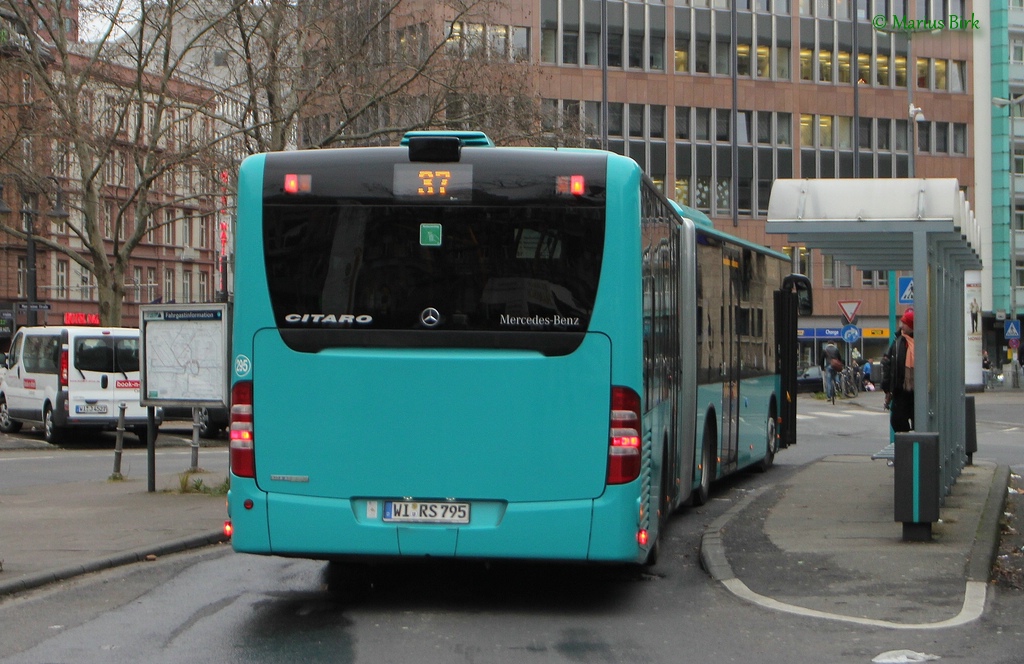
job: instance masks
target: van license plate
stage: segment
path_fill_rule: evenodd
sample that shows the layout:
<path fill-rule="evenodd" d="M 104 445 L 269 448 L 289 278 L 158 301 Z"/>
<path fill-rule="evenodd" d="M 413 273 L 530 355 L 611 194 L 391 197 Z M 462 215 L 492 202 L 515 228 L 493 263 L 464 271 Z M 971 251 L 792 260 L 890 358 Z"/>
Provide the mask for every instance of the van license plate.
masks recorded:
<path fill-rule="evenodd" d="M 389 501 L 385 501 L 384 505 L 383 522 L 406 522 L 456 524 L 469 524 L 470 503 L 441 502 Z"/>
<path fill-rule="evenodd" d="M 77 414 L 103 414 L 107 413 L 107 405 L 103 404 L 89 404 L 85 405 L 77 405 L 75 411 Z"/>

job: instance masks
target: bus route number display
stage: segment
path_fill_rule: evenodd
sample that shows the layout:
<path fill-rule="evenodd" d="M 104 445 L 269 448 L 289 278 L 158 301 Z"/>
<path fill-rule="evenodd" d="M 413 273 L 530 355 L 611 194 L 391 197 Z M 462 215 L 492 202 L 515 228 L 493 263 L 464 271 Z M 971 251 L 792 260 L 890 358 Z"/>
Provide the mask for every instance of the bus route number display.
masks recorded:
<path fill-rule="evenodd" d="M 396 164 L 394 168 L 394 178 L 393 191 L 396 198 L 427 200 L 468 200 L 472 191 L 472 164 L 427 164 Z"/>

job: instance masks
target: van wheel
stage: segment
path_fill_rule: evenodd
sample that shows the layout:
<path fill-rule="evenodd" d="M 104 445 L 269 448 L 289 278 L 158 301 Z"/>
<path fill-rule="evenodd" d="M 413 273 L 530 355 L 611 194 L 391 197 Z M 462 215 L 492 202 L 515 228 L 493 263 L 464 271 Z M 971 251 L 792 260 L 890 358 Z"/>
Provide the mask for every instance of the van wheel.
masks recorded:
<path fill-rule="evenodd" d="M 44 437 L 47 442 L 51 444 L 59 444 L 64 438 L 65 430 L 55 425 L 53 419 L 53 411 L 51 407 L 47 406 L 44 412 Z"/>
<path fill-rule="evenodd" d="M 11 419 L 5 397 L 0 396 L 0 432 L 7 433 L 16 433 L 20 431 L 22 427 L 22 423 Z"/>
<path fill-rule="evenodd" d="M 200 409 L 199 425 L 199 435 L 203 438 L 216 438 L 222 429 L 211 422 L 210 413 L 208 408 L 204 407 Z"/>
<path fill-rule="evenodd" d="M 141 443 L 148 444 L 148 426 L 138 426 L 133 428 L 133 432 L 137 437 Z M 155 441 L 159 433 L 159 429 L 154 437 L 154 441 Z"/>

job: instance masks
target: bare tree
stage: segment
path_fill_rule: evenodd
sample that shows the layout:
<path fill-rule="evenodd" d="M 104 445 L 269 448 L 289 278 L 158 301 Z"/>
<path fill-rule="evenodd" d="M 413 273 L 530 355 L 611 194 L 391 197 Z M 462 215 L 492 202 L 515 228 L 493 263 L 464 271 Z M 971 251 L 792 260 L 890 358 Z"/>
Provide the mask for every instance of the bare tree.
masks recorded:
<path fill-rule="evenodd" d="M 45 181 L 51 174 L 65 185 L 71 214 L 65 225 L 72 241 L 64 243 L 43 234 L 36 242 L 69 258 L 95 277 L 102 324 L 121 324 L 126 275 L 134 250 L 156 229 L 187 209 L 209 215 L 222 185 L 220 173 L 233 172 L 246 154 L 285 149 L 394 143 L 406 130 L 436 128 L 484 129 L 498 142 L 580 144 L 581 136 L 573 130 L 553 132 L 543 118 L 535 87 L 540 74 L 530 63 L 526 27 L 514 25 L 501 0 L 162 0 L 158 2 L 82 1 L 79 15 L 69 15 L 64 0 L 0 0 L 0 9 L 19 30 L 17 40 L 0 41 L 0 80 L 9 81 L 5 100 L 0 94 L 0 168 L 14 173 L 41 194 L 52 193 Z M 0 219 L 0 231 L 25 238 L 16 221 Z"/>

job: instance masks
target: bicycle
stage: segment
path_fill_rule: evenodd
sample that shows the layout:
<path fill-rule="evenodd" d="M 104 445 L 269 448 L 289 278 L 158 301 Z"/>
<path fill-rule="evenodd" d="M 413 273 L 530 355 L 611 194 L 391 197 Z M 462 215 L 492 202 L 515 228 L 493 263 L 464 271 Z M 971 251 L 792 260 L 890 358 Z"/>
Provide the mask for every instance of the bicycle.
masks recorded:
<path fill-rule="evenodd" d="M 857 396 L 859 392 L 859 388 L 857 382 L 857 378 L 852 367 L 847 365 L 839 375 L 839 378 L 843 397 L 852 398 Z"/>

